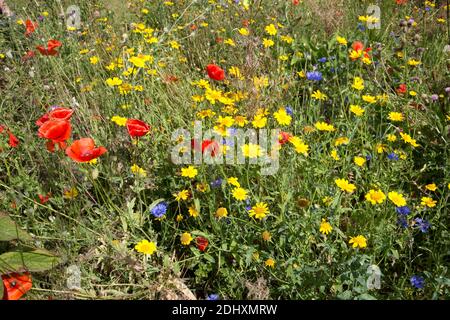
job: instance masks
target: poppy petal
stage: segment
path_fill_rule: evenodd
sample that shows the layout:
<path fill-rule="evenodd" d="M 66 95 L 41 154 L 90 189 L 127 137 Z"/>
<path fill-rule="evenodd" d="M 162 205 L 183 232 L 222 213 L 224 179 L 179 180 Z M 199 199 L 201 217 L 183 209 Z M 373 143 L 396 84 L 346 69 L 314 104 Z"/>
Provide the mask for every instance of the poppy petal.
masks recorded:
<path fill-rule="evenodd" d="M 4 289 L 4 293 L 3 300 L 18 300 L 27 292 L 32 288 L 32 279 L 30 273 L 19 274 L 17 273 L 10 274 L 1 276 L 3 283 Z"/>

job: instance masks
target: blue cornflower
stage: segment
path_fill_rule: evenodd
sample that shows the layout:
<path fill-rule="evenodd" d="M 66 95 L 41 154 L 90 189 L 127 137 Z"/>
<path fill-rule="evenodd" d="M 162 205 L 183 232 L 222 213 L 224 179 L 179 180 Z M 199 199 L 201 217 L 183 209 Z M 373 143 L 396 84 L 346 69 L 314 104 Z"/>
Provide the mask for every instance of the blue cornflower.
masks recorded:
<path fill-rule="evenodd" d="M 162 202 L 158 204 L 153 208 L 151 209 L 150 213 L 157 218 L 160 218 L 165 215 L 167 211 L 168 205 L 166 202 Z"/>
<path fill-rule="evenodd" d="M 410 278 L 411 285 L 416 288 L 419 289 L 423 289 L 425 284 L 425 281 L 423 277 L 422 276 L 414 275 Z"/>
<path fill-rule="evenodd" d="M 219 179 L 217 179 L 211 182 L 210 184 L 212 188 L 217 188 L 221 186 L 223 181 L 220 177 Z"/>
<path fill-rule="evenodd" d="M 228 127 L 228 132 L 230 136 L 234 136 L 237 132 L 237 128 L 230 127 L 229 129 Z"/>
<path fill-rule="evenodd" d="M 292 107 L 288 105 L 288 106 L 285 107 L 285 109 L 288 115 L 289 114 L 291 116 L 295 115 L 294 114 Z"/>
<path fill-rule="evenodd" d="M 387 157 L 388 157 L 389 161 L 390 160 L 398 161 L 399 160 L 399 156 L 394 152 L 390 152 L 392 153 L 389 153 Z"/>
<path fill-rule="evenodd" d="M 217 294 L 211 294 L 207 296 L 206 300 L 209 300 L 214 301 L 219 300 L 219 295 Z"/>
<path fill-rule="evenodd" d="M 426 233 L 430 227 L 431 226 L 429 222 L 423 219 L 419 218 L 415 218 L 414 221 L 415 221 L 415 225 L 419 228 L 422 233 Z"/>
<path fill-rule="evenodd" d="M 222 144 L 230 147 L 234 147 L 234 139 L 229 139 L 223 138 L 223 142 Z"/>
<path fill-rule="evenodd" d="M 403 207 L 398 207 L 396 208 L 396 212 L 401 215 L 408 215 L 411 211 L 409 207 L 407 206 L 401 206 Z"/>
<path fill-rule="evenodd" d="M 318 61 L 322 63 L 324 63 L 328 60 L 327 59 L 326 57 L 323 57 L 318 60 Z"/>
<path fill-rule="evenodd" d="M 401 227 L 406 228 L 408 227 L 408 222 L 405 216 L 401 215 L 400 217 L 399 215 L 397 222 Z"/>
<path fill-rule="evenodd" d="M 367 155 L 366 157 L 366 161 L 368 161 L 372 160 L 372 156 L 371 155 Z"/>
<path fill-rule="evenodd" d="M 361 31 L 365 31 L 365 28 L 363 24 L 362 23 L 358 23 L 357 28 L 357 29 Z"/>
<path fill-rule="evenodd" d="M 306 75 L 307 79 L 311 81 L 321 81 L 323 79 L 322 74 L 321 72 L 317 71 L 310 71 L 312 72 L 307 72 Z"/>

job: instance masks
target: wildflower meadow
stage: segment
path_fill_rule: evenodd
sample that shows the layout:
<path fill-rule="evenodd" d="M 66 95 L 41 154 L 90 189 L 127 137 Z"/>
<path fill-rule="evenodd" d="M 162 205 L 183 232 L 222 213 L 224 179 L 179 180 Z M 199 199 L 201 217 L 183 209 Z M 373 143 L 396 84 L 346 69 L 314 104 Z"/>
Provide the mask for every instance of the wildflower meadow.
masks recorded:
<path fill-rule="evenodd" d="M 450 115 L 450 1 L 384 0 L 380 1 L 320 0 L 89 0 L 50 0 L 46 1 L 0 0 L 0 256 L 0 294 L 5 300 L 32 299 L 276 300 L 281 299 L 448 299 L 450 295 L 450 186 L 449 163 Z"/>

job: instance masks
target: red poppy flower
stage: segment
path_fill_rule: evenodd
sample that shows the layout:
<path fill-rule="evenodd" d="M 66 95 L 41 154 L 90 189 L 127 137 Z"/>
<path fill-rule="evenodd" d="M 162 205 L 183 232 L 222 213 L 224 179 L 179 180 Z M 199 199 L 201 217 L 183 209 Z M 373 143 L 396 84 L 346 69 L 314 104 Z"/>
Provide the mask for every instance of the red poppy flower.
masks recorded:
<path fill-rule="evenodd" d="M 369 54 L 367 53 L 369 52 L 373 49 L 369 47 L 365 49 L 364 45 L 363 43 L 359 41 L 354 41 L 352 45 L 353 50 L 357 51 L 361 51 L 365 52 L 363 54 L 364 58 L 370 58 Z M 355 60 L 353 57 L 352 60 Z"/>
<path fill-rule="evenodd" d="M 288 142 L 289 140 L 292 136 L 290 133 L 285 132 L 281 131 L 283 132 L 280 132 L 279 139 L 279 143 L 282 145 Z"/>
<path fill-rule="evenodd" d="M 29 60 L 35 56 L 35 51 L 29 50 L 31 51 L 29 51 L 22 57 L 22 61 L 24 62 Z"/>
<path fill-rule="evenodd" d="M 42 124 L 38 131 L 39 136 L 53 141 L 54 142 L 63 142 L 67 140 L 70 136 L 71 132 L 71 126 L 69 121 L 65 120 L 54 119 L 50 119 Z"/>
<path fill-rule="evenodd" d="M 32 21 L 28 19 L 25 23 L 26 29 L 25 36 L 28 36 L 32 34 L 36 29 L 38 25 L 37 23 L 33 23 Z"/>
<path fill-rule="evenodd" d="M 99 157 L 103 154 L 107 152 L 107 149 L 103 147 L 95 147 L 94 139 L 88 138 L 83 138 L 73 142 L 73 144 L 66 149 L 66 154 L 72 159 L 77 162 L 82 163 L 87 162 Z"/>
<path fill-rule="evenodd" d="M 400 84 L 398 88 L 396 90 L 397 93 L 402 94 L 406 93 L 407 92 L 407 88 L 406 84 Z"/>
<path fill-rule="evenodd" d="M 215 157 L 219 152 L 219 144 L 215 141 L 208 140 L 204 140 L 202 143 L 202 154 L 206 153 L 204 152 L 206 151 L 210 152 L 211 157 Z"/>
<path fill-rule="evenodd" d="M 13 135 L 10 131 L 8 131 L 9 137 L 9 145 L 12 147 L 17 147 L 19 144 L 19 139 Z"/>
<path fill-rule="evenodd" d="M 46 195 L 44 195 L 38 194 L 39 200 L 40 198 L 40 203 L 42 204 L 46 204 L 44 203 L 48 202 L 49 198 L 51 197 L 51 193 L 50 192 Z"/>
<path fill-rule="evenodd" d="M 126 122 L 126 126 L 129 133 L 132 138 L 140 137 L 145 135 L 149 132 L 150 128 L 150 126 L 144 122 L 140 120 L 134 119 L 128 119 Z"/>
<path fill-rule="evenodd" d="M 57 40 L 49 40 L 47 44 L 47 48 L 46 48 L 42 46 L 38 46 L 36 47 L 42 55 L 49 56 L 54 56 L 58 54 L 58 50 L 57 52 L 55 49 L 62 46 L 62 43 Z"/>
<path fill-rule="evenodd" d="M 11 147 L 16 147 L 18 146 L 20 141 L 19 140 L 11 131 L 4 127 L 5 126 L 0 125 L 0 133 L 6 132 L 9 136 L 9 140 L 8 142 Z"/>
<path fill-rule="evenodd" d="M 208 76 L 212 79 L 217 81 L 221 81 L 224 80 L 225 76 L 223 68 L 222 70 L 219 66 L 213 64 L 209 64 L 206 69 L 207 69 Z"/>
<path fill-rule="evenodd" d="M 301 2 L 299 0 L 292 0 L 293 5 L 297 5 Z"/>
<path fill-rule="evenodd" d="M 197 140 L 192 139 L 191 142 L 191 146 L 195 151 L 199 152 L 201 151 L 203 155 L 206 152 L 210 152 L 210 157 L 214 157 L 220 152 L 220 148 L 218 143 L 216 141 L 210 140 L 203 140 L 200 147 L 199 142 L 198 144 Z"/>
<path fill-rule="evenodd" d="M 368 53 L 373 49 L 369 47 L 365 49 L 364 50 L 364 56 L 365 58 L 369 58 L 370 57 Z"/>
<path fill-rule="evenodd" d="M 200 251 L 204 252 L 208 246 L 209 242 L 206 238 L 200 236 L 196 238 L 196 241 L 197 247 Z"/>
<path fill-rule="evenodd" d="M 41 118 L 36 121 L 36 126 L 41 126 L 46 122 L 51 119 L 67 120 L 71 120 L 70 119 L 73 113 L 73 110 L 66 108 L 58 107 L 48 113 L 43 115 Z"/>
<path fill-rule="evenodd" d="M 17 273 L 13 273 L 8 275 L 3 275 L 1 276 L 3 283 L 4 291 L 3 300 L 18 300 L 27 292 L 32 288 L 32 279 L 30 273 L 19 274 Z"/>
<path fill-rule="evenodd" d="M 69 121 L 65 120 L 53 119 L 49 119 L 48 121 L 44 122 L 41 126 L 38 131 L 38 137 L 49 139 L 46 145 L 48 152 L 54 152 L 55 147 L 55 143 L 58 143 L 60 149 L 63 150 L 67 147 L 65 141 L 70 138 L 71 130 L 71 126 Z"/>
<path fill-rule="evenodd" d="M 401 5 L 408 3 L 407 2 L 407 0 L 396 0 L 396 4 Z"/>
<path fill-rule="evenodd" d="M 47 44 L 48 48 L 48 50 L 54 50 L 54 49 L 62 46 L 62 43 L 60 41 L 52 39 L 53 40 L 49 40 Z"/>
<path fill-rule="evenodd" d="M 364 45 L 363 43 L 359 41 L 354 41 L 356 42 L 353 42 L 352 46 L 353 50 L 357 51 L 362 50 L 360 51 L 364 50 Z"/>

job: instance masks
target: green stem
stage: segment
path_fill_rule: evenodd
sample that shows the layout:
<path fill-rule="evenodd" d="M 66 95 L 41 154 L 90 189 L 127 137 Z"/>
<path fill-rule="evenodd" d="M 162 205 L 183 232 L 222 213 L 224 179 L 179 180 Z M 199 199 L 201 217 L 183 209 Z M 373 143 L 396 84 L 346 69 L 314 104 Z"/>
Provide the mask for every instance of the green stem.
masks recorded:
<path fill-rule="evenodd" d="M 448 39 L 448 43 L 450 46 L 450 1 L 448 0 L 446 1 L 447 7 L 446 5 L 447 21 L 447 31 Z"/>

